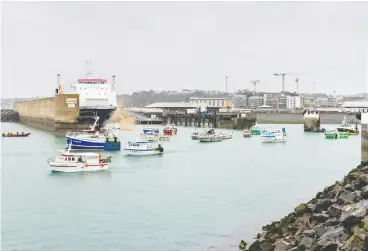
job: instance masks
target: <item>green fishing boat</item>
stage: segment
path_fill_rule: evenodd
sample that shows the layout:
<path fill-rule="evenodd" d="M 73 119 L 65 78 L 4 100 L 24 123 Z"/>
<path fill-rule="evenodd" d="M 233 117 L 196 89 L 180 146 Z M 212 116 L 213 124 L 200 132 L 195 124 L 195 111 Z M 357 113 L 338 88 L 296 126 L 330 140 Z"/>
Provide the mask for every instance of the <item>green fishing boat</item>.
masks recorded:
<path fill-rule="evenodd" d="M 347 139 L 349 135 L 348 133 L 344 133 L 340 132 L 336 129 L 329 129 L 331 130 L 326 130 L 324 134 L 326 139 L 336 139 L 343 138 Z"/>
<path fill-rule="evenodd" d="M 264 131 L 265 133 L 265 129 L 263 128 L 262 128 L 256 124 L 257 125 L 254 125 L 251 129 L 251 134 L 254 135 L 261 135 Z"/>

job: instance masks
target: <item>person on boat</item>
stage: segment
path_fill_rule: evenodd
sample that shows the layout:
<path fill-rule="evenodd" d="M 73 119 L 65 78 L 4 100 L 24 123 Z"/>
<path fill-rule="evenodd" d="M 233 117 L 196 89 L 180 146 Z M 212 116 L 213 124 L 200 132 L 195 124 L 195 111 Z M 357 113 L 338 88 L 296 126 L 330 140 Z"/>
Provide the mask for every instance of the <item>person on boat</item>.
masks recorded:
<path fill-rule="evenodd" d="M 19 135 L 17 131 L 16 135 L 17 133 L 17 137 Z"/>
<path fill-rule="evenodd" d="M 22 131 L 21 135 L 24 135 L 24 132 Z"/>
<path fill-rule="evenodd" d="M 2 136 L 5 136 L 5 133 L 3 133 Z"/>
<path fill-rule="evenodd" d="M 79 155 L 78 162 L 82 162 L 82 157 L 80 156 Z"/>

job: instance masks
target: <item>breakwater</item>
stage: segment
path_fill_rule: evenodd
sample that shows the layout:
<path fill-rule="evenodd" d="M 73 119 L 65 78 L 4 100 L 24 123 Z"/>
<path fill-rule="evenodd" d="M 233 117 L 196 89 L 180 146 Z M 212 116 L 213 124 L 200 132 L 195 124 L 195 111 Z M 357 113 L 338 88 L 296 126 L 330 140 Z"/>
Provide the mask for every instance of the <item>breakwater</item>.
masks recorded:
<path fill-rule="evenodd" d="M 14 103 L 14 109 L 19 115 L 19 123 L 54 132 L 57 135 L 65 135 L 66 131 L 71 131 L 88 128 L 88 124 L 80 123 L 78 122 L 79 112 L 79 94 L 58 94 L 53 97 Z"/>
<path fill-rule="evenodd" d="M 1 109 L 1 117 L 0 115 L 1 122 L 19 122 L 20 118 L 19 117 L 19 113 L 13 110 L 9 109 Z"/>
<path fill-rule="evenodd" d="M 326 188 L 320 192 L 311 200 L 295 207 L 294 211 L 279 221 L 272 222 L 262 228 L 263 232 L 258 234 L 256 240 L 245 250 L 254 251 L 358 251 L 364 251 L 368 250 L 368 242 L 367 238 L 368 224 L 368 218 L 367 214 L 368 206 L 368 164 L 363 163 L 356 168 L 352 169 L 344 179 Z M 242 241 L 239 247 L 244 250 L 245 243 Z"/>

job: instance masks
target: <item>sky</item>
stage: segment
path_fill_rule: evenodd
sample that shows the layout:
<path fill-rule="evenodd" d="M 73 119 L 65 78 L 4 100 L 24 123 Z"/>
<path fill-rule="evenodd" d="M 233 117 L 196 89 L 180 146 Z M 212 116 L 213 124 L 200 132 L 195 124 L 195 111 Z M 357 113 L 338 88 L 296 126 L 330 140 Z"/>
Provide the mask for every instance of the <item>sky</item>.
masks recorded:
<path fill-rule="evenodd" d="M 1 94 L 2 98 L 21 97 L 52 96 L 57 83 L 57 74 L 61 74 L 61 82 L 66 92 L 71 91 L 70 85 L 87 72 L 86 60 L 90 60 L 93 75 L 111 81 L 111 76 L 116 74 L 116 89 L 118 94 L 144 90 L 170 90 L 197 89 L 226 91 L 225 78 L 228 75 L 228 91 L 253 88 L 250 80 L 260 80 L 257 91 L 281 91 L 281 78 L 272 74 L 277 73 L 287 73 L 285 80 L 285 91 L 296 91 L 295 78 L 299 77 L 299 92 L 319 92 L 345 94 L 368 92 L 368 2 L 7 2 L 3 2 L 1 26 L 2 71 L 1 82 Z"/>

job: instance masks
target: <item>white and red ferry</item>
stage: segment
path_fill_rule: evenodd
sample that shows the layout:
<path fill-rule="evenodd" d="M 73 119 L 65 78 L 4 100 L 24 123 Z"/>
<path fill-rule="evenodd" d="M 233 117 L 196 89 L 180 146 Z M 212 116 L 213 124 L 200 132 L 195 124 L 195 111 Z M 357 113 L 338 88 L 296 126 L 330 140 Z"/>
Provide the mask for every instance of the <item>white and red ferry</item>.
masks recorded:
<path fill-rule="evenodd" d="M 173 135 L 177 134 L 177 129 L 174 124 L 167 124 L 163 129 L 164 136 L 165 135 Z"/>

